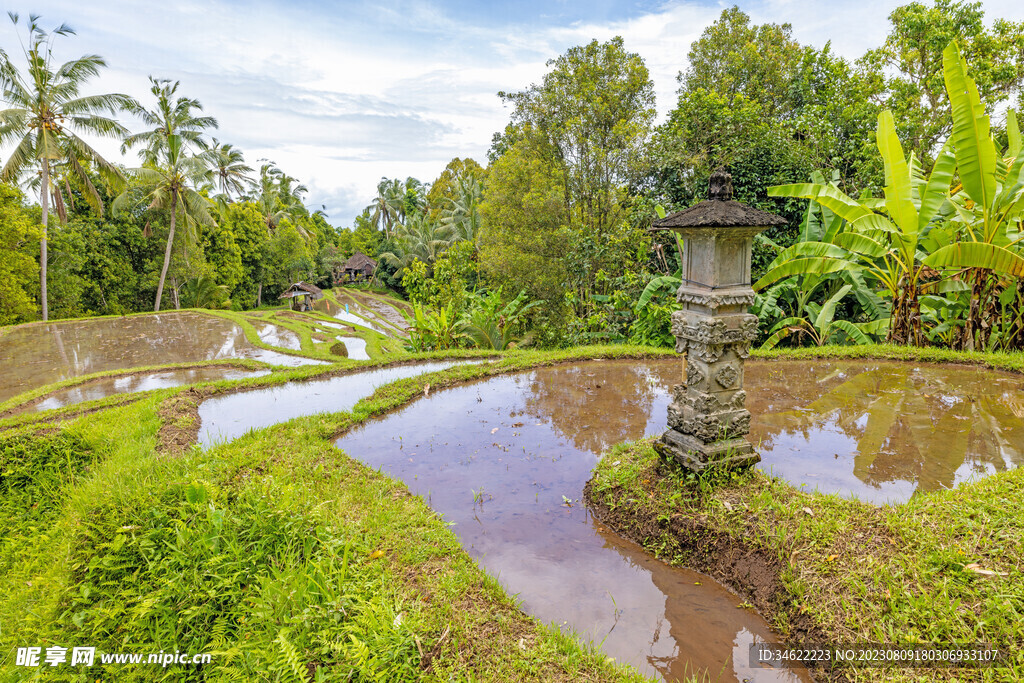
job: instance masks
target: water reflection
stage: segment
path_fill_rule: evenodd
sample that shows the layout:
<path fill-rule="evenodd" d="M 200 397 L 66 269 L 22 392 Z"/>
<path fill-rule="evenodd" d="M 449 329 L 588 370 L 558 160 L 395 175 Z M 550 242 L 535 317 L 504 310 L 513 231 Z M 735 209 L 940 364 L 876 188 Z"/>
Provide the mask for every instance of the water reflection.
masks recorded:
<path fill-rule="evenodd" d="M 472 364 L 482 362 L 473 360 L 450 360 L 381 368 L 325 378 L 291 382 L 286 384 L 216 397 L 204 401 L 199 407 L 200 429 L 198 442 L 205 447 L 221 442 L 230 441 L 252 430 L 280 423 L 297 417 L 330 412 L 339 412 L 351 409 L 359 400 L 372 394 L 377 387 L 401 379 L 444 369 L 461 364 Z"/>
<path fill-rule="evenodd" d="M 936 490 L 1019 465 L 1024 457 L 1024 381 L 1018 376 L 967 366 L 869 362 L 816 361 L 809 362 L 752 363 L 748 367 L 748 407 L 753 414 L 751 440 L 761 440 L 762 466 L 791 481 L 831 492 L 849 493 L 876 502 L 907 499 L 915 491 Z"/>
<path fill-rule="evenodd" d="M 15 413 L 32 410 L 43 411 L 123 393 L 132 393 L 218 380 L 234 380 L 268 375 L 270 370 L 254 371 L 222 367 L 194 368 L 120 377 L 106 378 L 61 390 L 50 395 L 43 401 L 14 410 Z"/>
<path fill-rule="evenodd" d="M 287 366 L 320 363 L 309 359 L 287 355 L 256 347 L 247 340 L 242 329 L 226 319 L 192 312 L 172 312 L 159 314 L 113 318 L 91 319 L 16 327 L 0 338 L 0 402 L 25 391 L 65 379 L 103 371 L 227 358 L 250 358 Z"/>
<path fill-rule="evenodd" d="M 314 309 L 350 324 L 360 326 L 377 332 L 388 337 L 388 332 L 382 329 L 365 318 L 350 312 L 344 306 L 340 306 L 332 301 L 326 299 L 322 299 L 315 304 Z"/>
<path fill-rule="evenodd" d="M 605 361 L 549 368 L 477 382 L 438 393 L 346 435 L 337 442 L 347 453 L 402 480 L 447 518 L 469 553 L 523 601 L 524 608 L 542 620 L 566 625 L 599 645 L 608 654 L 668 680 L 679 680 L 685 672 L 708 670 L 715 676 L 726 667 L 721 680 L 738 680 L 765 672 L 749 672 L 745 656 L 733 661 L 733 648 L 743 631 L 763 640 L 773 640 L 767 625 L 755 614 L 738 608 L 738 598 L 700 574 L 669 567 L 599 528 L 578 499 L 600 452 L 609 444 L 642 436 L 662 425 L 669 398 L 664 378 L 678 375 L 677 363 L 640 366 L 634 361 Z M 770 680 L 800 680 L 788 672 L 767 672 Z"/>

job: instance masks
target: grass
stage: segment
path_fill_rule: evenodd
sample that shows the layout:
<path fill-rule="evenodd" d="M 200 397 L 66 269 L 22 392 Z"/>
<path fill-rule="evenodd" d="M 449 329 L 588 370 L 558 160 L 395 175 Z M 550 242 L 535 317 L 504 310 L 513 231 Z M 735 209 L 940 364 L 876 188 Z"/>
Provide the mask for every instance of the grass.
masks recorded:
<path fill-rule="evenodd" d="M 469 558 L 445 523 L 403 486 L 345 456 L 330 441 L 341 430 L 420 396 L 427 384 L 438 387 L 472 378 L 573 359 L 644 354 L 639 348 L 595 348 L 581 350 L 514 353 L 493 364 L 458 367 L 382 387 L 347 413 L 311 416 L 256 432 L 203 453 L 196 447 L 175 458 L 158 450 L 161 405 L 187 389 L 165 390 L 76 419 L 66 416 L 47 425 L 61 449 L 21 435 L 0 437 L 1 444 L 37 444 L 41 456 L 19 460 L 19 471 L 41 469 L 27 463 L 57 462 L 54 453 L 73 452 L 72 465 L 40 480 L 51 494 L 40 499 L 47 523 L 23 524 L 24 502 L 0 510 L 9 521 L 0 596 L 0 680 L 18 680 L 27 670 L 11 666 L 17 646 L 94 645 L 103 652 L 213 652 L 213 662 L 204 669 L 127 667 L 105 673 L 120 680 L 446 680 L 645 681 L 554 628 L 538 624 Z M 324 368 L 301 368 L 245 382 L 272 383 L 323 373 Z M 214 390 L 232 390 L 232 383 L 212 383 Z"/>
<path fill-rule="evenodd" d="M 0 475 L 13 495 L 0 500 L 0 646 L 0 681 L 19 680 L 26 670 L 12 668 L 15 647 L 93 644 L 109 652 L 215 651 L 213 663 L 199 672 L 177 667 L 109 672 L 119 680 L 392 680 L 645 680 L 559 632 L 522 614 L 515 601 L 473 563 L 444 523 L 401 485 L 345 456 L 331 442 L 351 426 L 447 385 L 535 366 L 593 358 L 670 356 L 667 350 L 612 346 L 554 351 L 515 350 L 483 365 L 459 366 L 383 386 L 348 412 L 311 416 L 252 433 L 204 452 L 194 448 L 172 458 L 158 448 L 163 406 L 195 390 L 178 388 L 104 399 L 55 411 L 0 420 Z M 746 597 L 784 634 L 845 642 L 920 640 L 992 641 L 1012 651 L 1013 668 L 982 671 L 980 680 L 1018 680 L 1022 671 L 1024 590 L 1021 586 L 1022 475 L 1013 470 L 952 491 L 916 497 L 906 505 L 880 508 L 831 496 L 807 494 L 758 473 L 697 478 L 659 464 L 646 442 L 619 447 L 599 464 L 587 496 L 621 533 L 641 541 L 666 560 L 715 572 L 712 562 L 730 548 L 752 553 L 771 574 L 771 581 Z M 814 350 L 817 357 L 876 357 L 939 362 L 971 362 L 1020 371 L 1020 357 L 881 347 Z M 283 369 L 261 378 L 206 383 L 199 395 L 211 395 L 389 364 L 380 356 L 372 361 Z M 845 672 L 856 680 L 937 680 L 950 671 L 871 669 Z M 494 355 L 480 351 L 393 356 L 391 362 Z M 772 352 L 759 357 L 811 357 L 806 351 Z M 983 576 L 969 569 L 972 563 L 1008 576 Z M 736 577 L 719 572 L 719 578 L 743 587 Z"/>

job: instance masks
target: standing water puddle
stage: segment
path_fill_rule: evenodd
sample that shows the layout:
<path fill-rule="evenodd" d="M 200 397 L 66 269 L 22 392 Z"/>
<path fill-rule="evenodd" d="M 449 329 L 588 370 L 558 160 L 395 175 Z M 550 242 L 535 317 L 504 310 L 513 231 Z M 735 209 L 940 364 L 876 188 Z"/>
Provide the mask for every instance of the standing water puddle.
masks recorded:
<path fill-rule="evenodd" d="M 207 367 L 175 370 L 155 373 L 106 378 L 61 390 L 49 395 L 46 399 L 37 403 L 14 409 L 13 413 L 26 412 L 30 410 L 41 411 L 60 408 L 65 406 L 98 399 L 117 394 L 139 392 L 181 386 L 189 384 L 219 380 L 234 380 L 261 376 L 269 374 L 269 370 L 254 371 L 222 367 Z"/>
<path fill-rule="evenodd" d="M 298 417 L 324 412 L 339 412 L 351 409 L 359 400 L 372 394 L 377 387 L 401 379 L 448 368 L 460 364 L 482 362 L 457 360 L 388 367 L 327 378 L 292 382 L 279 386 L 227 395 L 206 400 L 199 407 L 200 428 L 198 442 L 205 448 L 215 443 L 232 440 L 255 428 L 262 428 Z"/>
<path fill-rule="evenodd" d="M 749 668 L 749 644 L 776 640 L 759 615 L 739 607 L 739 598 L 700 574 L 667 566 L 603 530 L 579 499 L 599 455 L 614 443 L 656 432 L 664 424 L 669 388 L 680 370 L 674 362 L 640 364 L 634 361 L 605 361 L 550 368 L 480 381 L 443 391 L 351 431 L 336 443 L 349 454 L 405 482 L 413 493 L 420 494 L 448 520 L 470 554 L 522 601 L 525 609 L 542 620 L 570 627 L 614 657 L 667 680 L 680 680 L 703 669 L 715 680 L 786 681 L 804 680 L 796 671 Z"/>
<path fill-rule="evenodd" d="M 242 329 L 230 321 L 210 315 L 188 312 L 166 313 L 19 326 L 0 337 L 0 402 L 37 387 L 73 377 L 110 370 L 228 358 L 249 358 L 279 365 L 293 366 L 322 363 L 315 360 L 283 354 L 257 347 L 247 340 Z"/>

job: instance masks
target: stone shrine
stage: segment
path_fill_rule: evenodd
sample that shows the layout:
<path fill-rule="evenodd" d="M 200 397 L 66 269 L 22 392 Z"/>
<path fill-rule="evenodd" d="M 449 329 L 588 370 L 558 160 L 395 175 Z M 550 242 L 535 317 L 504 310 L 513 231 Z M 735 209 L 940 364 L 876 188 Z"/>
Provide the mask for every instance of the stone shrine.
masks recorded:
<path fill-rule="evenodd" d="M 743 388 L 743 364 L 758 333 L 758 318 L 748 311 L 755 298 L 750 279 L 753 236 L 770 227 L 787 223 L 782 217 L 752 208 L 732 199 L 732 177 L 721 168 L 710 177 L 708 200 L 654 222 L 652 230 L 673 230 L 685 241 L 682 268 L 682 283 L 676 294 L 683 309 L 672 314 L 672 332 L 676 339 L 676 351 L 683 354 L 682 383 L 674 387 L 673 400 L 668 410 L 668 429 L 653 446 L 664 457 L 674 457 L 691 470 L 699 471 L 714 463 L 727 467 L 744 467 L 758 462 L 760 457 L 745 437 L 749 430 L 750 414 L 745 407 L 746 393 Z"/>

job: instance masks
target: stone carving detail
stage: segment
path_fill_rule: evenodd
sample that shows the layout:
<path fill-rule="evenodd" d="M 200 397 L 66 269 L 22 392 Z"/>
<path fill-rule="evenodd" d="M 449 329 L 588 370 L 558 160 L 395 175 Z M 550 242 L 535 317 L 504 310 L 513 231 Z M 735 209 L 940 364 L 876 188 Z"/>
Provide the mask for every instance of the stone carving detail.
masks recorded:
<path fill-rule="evenodd" d="M 696 367 L 692 364 L 688 364 L 687 369 L 687 386 L 695 386 L 705 381 L 705 377 L 698 367 Z"/>
<path fill-rule="evenodd" d="M 707 344 L 695 342 L 689 343 L 689 350 L 693 357 L 706 363 L 714 363 L 718 361 L 724 353 L 725 345 L 721 344 Z"/>
<path fill-rule="evenodd" d="M 733 388 L 739 376 L 739 373 L 735 367 L 729 363 L 719 368 L 715 375 L 715 379 L 722 388 L 727 389 Z"/>
<path fill-rule="evenodd" d="M 746 393 L 744 390 L 738 390 L 732 397 L 730 403 L 730 407 L 734 409 L 743 409 L 745 405 Z"/>
<path fill-rule="evenodd" d="M 678 302 L 693 304 L 706 307 L 713 310 L 716 310 L 725 306 L 743 306 L 748 307 L 754 303 L 755 299 L 754 294 L 702 294 L 691 291 L 684 291 L 681 287 L 676 296 Z"/>
<path fill-rule="evenodd" d="M 740 415 L 736 416 L 733 420 L 729 430 L 731 436 L 739 436 L 749 433 L 749 429 L 751 416 L 749 412 L 744 410 Z"/>
<path fill-rule="evenodd" d="M 685 311 L 678 311 L 672 314 L 671 330 L 677 341 L 682 340 L 705 344 L 726 344 L 748 342 L 755 340 L 758 335 L 758 320 L 756 316 L 748 314 L 727 317 L 734 321 L 738 321 L 738 325 L 733 327 L 727 326 L 726 318 L 720 317 L 696 316 L 688 316 Z"/>

